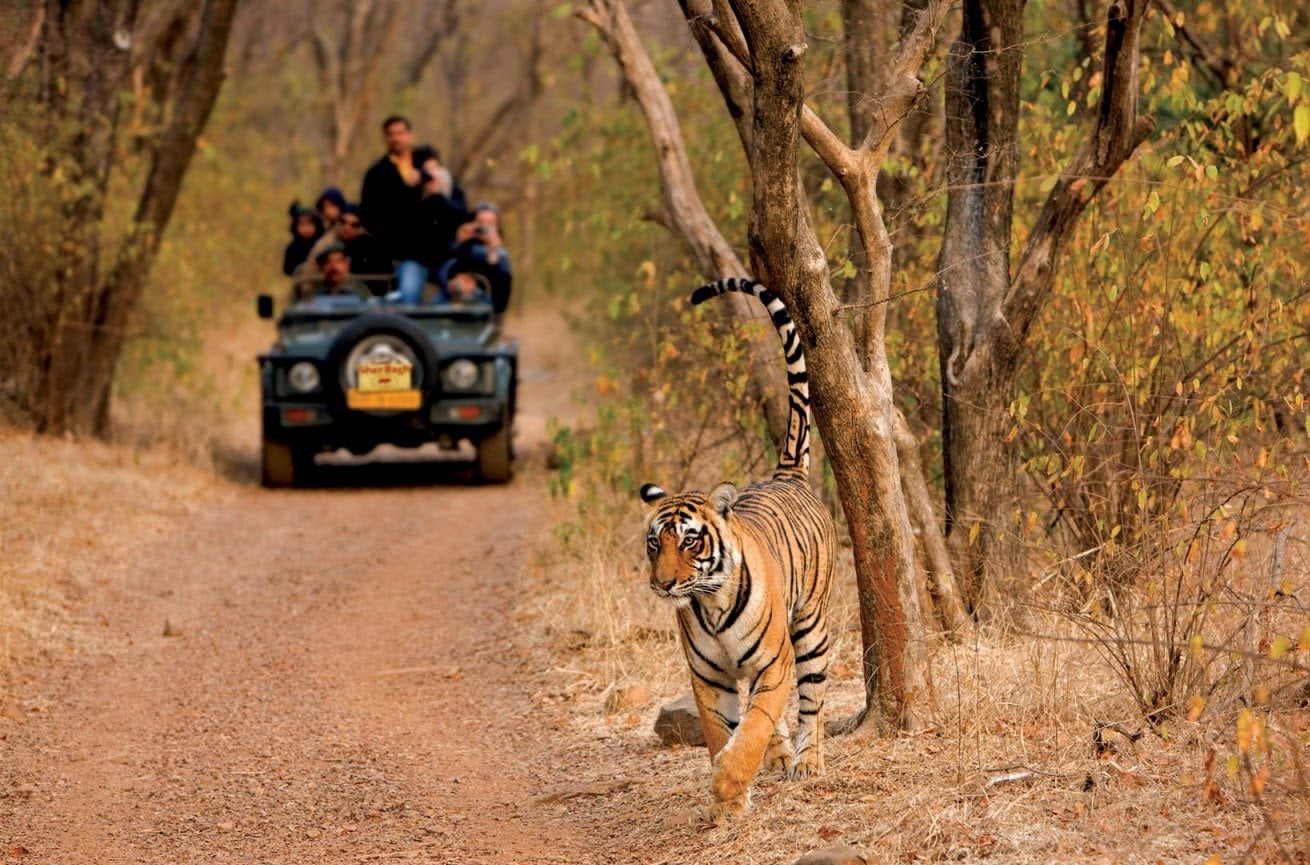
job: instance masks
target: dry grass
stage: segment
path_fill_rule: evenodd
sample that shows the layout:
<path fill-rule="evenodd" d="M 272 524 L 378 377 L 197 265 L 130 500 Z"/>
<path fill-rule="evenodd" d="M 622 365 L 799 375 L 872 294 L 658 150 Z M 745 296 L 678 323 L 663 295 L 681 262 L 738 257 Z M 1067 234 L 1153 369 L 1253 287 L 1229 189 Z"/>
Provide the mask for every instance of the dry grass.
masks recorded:
<path fill-rule="evenodd" d="M 543 540 L 536 571 L 524 584 L 525 619 L 538 622 L 552 661 L 539 703 L 564 715 L 577 763 L 590 767 L 580 783 L 635 777 L 643 782 L 611 795 L 577 800 L 599 825 L 626 827 L 612 838 L 617 861 L 787 863 L 809 849 L 841 842 L 868 851 L 872 861 L 1135 862 L 1306 862 L 1310 856 L 1310 788 L 1300 766 L 1310 765 L 1310 711 L 1290 697 L 1258 711 L 1269 727 L 1271 774 L 1261 803 L 1251 795 L 1249 772 L 1227 770 L 1228 755 L 1236 753 L 1236 705 L 1210 707 L 1194 722 L 1179 720 L 1152 734 L 1102 651 L 1065 616 L 1039 613 L 1032 629 L 1044 637 L 983 637 L 971 645 L 935 644 L 932 673 L 936 726 L 924 735 L 868 741 L 830 739 L 827 775 L 796 785 L 766 774 L 756 779 L 752 815 L 728 827 L 704 829 L 677 820 L 708 801 L 708 767 L 703 749 L 663 749 L 650 731 L 658 706 L 689 690 L 670 610 L 655 601 L 646 587 L 638 503 L 595 502 L 576 524 L 576 503 L 559 503 L 555 535 Z M 832 616 L 839 640 L 829 691 L 829 713 L 837 717 L 861 706 L 858 623 L 848 559 L 841 564 Z M 618 691 L 639 684 L 651 689 L 651 702 L 630 707 L 615 699 Z M 1101 749 L 1093 742 L 1100 724 L 1143 735 L 1134 742 L 1120 732 L 1104 732 Z M 644 851 L 625 860 L 622 851 Z"/>
<path fill-rule="evenodd" d="M 222 482 L 164 450 L 145 451 L 93 441 L 42 438 L 0 426 L 0 704 L 8 690 L 6 681 L 15 661 L 36 653 L 69 652 L 85 648 L 93 636 L 81 631 L 72 610 L 88 585 L 109 581 L 129 566 L 131 550 L 167 532 L 204 497 L 210 499 L 221 492 Z"/>

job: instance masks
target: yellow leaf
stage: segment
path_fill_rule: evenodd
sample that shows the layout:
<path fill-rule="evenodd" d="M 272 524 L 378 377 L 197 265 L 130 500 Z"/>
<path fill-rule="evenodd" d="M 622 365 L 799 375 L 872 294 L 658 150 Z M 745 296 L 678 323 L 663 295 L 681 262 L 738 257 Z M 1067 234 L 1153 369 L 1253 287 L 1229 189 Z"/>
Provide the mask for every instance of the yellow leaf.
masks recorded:
<path fill-rule="evenodd" d="M 1286 635 L 1279 634 L 1273 640 L 1269 650 L 1269 658 L 1276 660 L 1283 656 L 1291 646 L 1291 641 Z"/>
<path fill-rule="evenodd" d="M 1259 797 L 1263 791 L 1269 776 L 1269 769 L 1268 765 L 1262 765 L 1251 779 L 1250 786 L 1251 793 L 1255 797 Z"/>
<path fill-rule="evenodd" d="M 1193 695 L 1189 700 L 1189 709 L 1187 717 L 1189 722 L 1195 722 L 1199 717 L 1205 706 L 1205 698 L 1199 695 Z"/>
<path fill-rule="evenodd" d="M 1294 111 L 1293 123 L 1296 139 L 1298 145 L 1303 145 L 1310 136 L 1310 103 L 1302 103 L 1297 105 Z"/>
<path fill-rule="evenodd" d="M 976 522 L 971 525 L 969 533 L 969 544 L 972 546 L 977 539 L 981 531 L 981 523 Z"/>
<path fill-rule="evenodd" d="M 1298 639 L 1298 649 L 1301 651 L 1310 651 L 1310 625 L 1307 625 L 1301 632 Z"/>
<path fill-rule="evenodd" d="M 1244 755 L 1249 753 L 1252 741 L 1254 722 L 1253 716 L 1249 709 L 1243 708 L 1239 714 L 1237 721 L 1237 745 L 1239 753 Z"/>

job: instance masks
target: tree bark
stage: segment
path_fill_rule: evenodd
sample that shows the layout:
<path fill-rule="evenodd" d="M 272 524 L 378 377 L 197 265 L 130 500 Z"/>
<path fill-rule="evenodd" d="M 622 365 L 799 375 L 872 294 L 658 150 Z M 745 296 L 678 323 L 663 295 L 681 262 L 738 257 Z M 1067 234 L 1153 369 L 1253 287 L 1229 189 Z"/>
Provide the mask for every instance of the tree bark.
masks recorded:
<path fill-rule="evenodd" d="M 947 72 L 947 130 L 949 199 L 945 235 L 939 263 L 938 328 L 943 394 L 943 442 L 946 483 L 948 542 L 957 573 L 977 614 L 984 619 L 1022 618 L 1028 591 L 1026 551 L 1019 530 L 1018 452 L 1010 443 L 1009 407 L 1015 396 L 1015 377 L 1030 326 L 1051 289 L 1060 258 L 1083 209 L 1152 129 L 1153 121 L 1136 116 L 1140 28 L 1148 0 L 1128 0 L 1110 7 L 1103 94 L 1092 134 L 1068 166 L 1043 205 L 1013 277 L 1010 272 L 1013 189 L 1018 170 L 1017 134 L 1022 38 L 1021 0 L 964 0 L 962 25 Z"/>
<path fill-rule="evenodd" d="M 972 635 L 973 625 L 954 576 L 954 571 L 923 471 L 919 442 L 902 414 L 898 411 L 893 431 L 900 463 L 901 481 L 911 521 L 923 549 L 928 578 L 926 587 L 947 634 L 957 642 L 966 641 Z"/>

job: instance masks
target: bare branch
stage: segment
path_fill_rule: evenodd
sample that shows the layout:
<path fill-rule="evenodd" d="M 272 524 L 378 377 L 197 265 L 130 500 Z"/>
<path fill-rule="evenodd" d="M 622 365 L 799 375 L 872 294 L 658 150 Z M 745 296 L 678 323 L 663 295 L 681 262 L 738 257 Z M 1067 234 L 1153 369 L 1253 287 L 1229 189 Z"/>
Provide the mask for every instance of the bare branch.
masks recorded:
<path fill-rule="evenodd" d="M 45 8 L 42 4 L 37 9 L 28 33 L 29 34 L 11 60 L 6 70 L 6 76 L 8 80 L 15 80 L 20 76 L 35 56 L 41 33 L 45 23 Z"/>
<path fill-rule="evenodd" d="M 646 120 L 658 163 L 664 213 L 696 260 L 702 273 L 711 278 L 748 275 L 745 267 L 706 210 L 698 192 L 675 109 L 631 21 L 622 0 L 591 0 L 575 14 L 599 31 L 618 64 Z M 784 398 L 784 388 L 779 386 L 775 344 L 761 332 L 751 337 L 751 376 L 753 389 L 764 407 L 774 442 L 785 441 L 790 410 Z M 764 312 L 746 296 L 731 294 L 733 315 L 743 322 L 762 318 Z"/>
<path fill-rule="evenodd" d="M 430 4 L 426 18 L 426 28 L 429 35 L 423 47 L 407 65 L 401 79 L 403 87 L 417 85 L 429 67 L 433 63 L 445 42 L 458 31 L 460 14 L 455 0 L 445 0 L 438 4 Z"/>
<path fill-rule="evenodd" d="M 752 108 L 752 85 L 743 41 L 731 10 L 723 0 L 714 0 L 714 12 L 708 11 L 707 0 L 680 0 L 680 5 L 691 32 L 698 42 L 736 128 L 745 153 L 749 156 L 751 149 Z"/>
<path fill-rule="evenodd" d="M 680 228 L 680 233 L 691 248 L 704 274 L 746 276 L 746 270 L 709 215 L 695 190 L 695 183 L 676 113 L 652 63 L 644 49 L 621 0 L 592 0 L 577 12 L 578 17 L 590 24 L 605 38 L 646 118 L 660 166 L 661 187 L 665 210 Z"/>
<path fill-rule="evenodd" d="M 1227 88 L 1231 83 L 1231 74 L 1235 66 L 1231 59 L 1217 53 L 1187 25 L 1185 19 L 1170 0 L 1152 0 L 1155 4 L 1169 20 L 1174 30 L 1192 50 L 1200 62 L 1200 68 L 1210 76 L 1219 86 Z"/>
<path fill-rule="evenodd" d="M 1019 269 L 1003 303 L 1003 318 L 1008 322 L 1009 338 L 1021 343 L 1041 301 L 1053 281 L 1057 264 L 1083 210 L 1155 127 L 1154 118 L 1138 115 L 1138 79 L 1140 30 L 1150 0 L 1126 0 L 1111 6 L 1108 15 L 1103 91 L 1094 130 L 1061 176 L 1042 207 L 1023 253 Z"/>

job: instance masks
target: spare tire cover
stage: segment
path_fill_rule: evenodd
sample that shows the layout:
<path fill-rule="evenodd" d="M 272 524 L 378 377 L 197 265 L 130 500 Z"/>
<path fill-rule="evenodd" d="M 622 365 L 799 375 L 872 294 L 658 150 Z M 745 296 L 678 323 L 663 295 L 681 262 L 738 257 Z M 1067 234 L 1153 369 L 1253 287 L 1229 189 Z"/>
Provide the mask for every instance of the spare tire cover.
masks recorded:
<path fill-rule="evenodd" d="M 410 319 L 399 315 L 367 314 L 350 321 L 335 338 L 327 353 L 324 386 L 336 409 L 346 410 L 346 390 L 355 386 L 355 367 L 361 358 L 368 355 L 397 354 L 414 364 L 414 386 L 422 393 L 424 404 L 437 385 L 436 353 L 423 329 Z M 367 412 L 382 415 L 397 414 L 394 410 Z"/>

